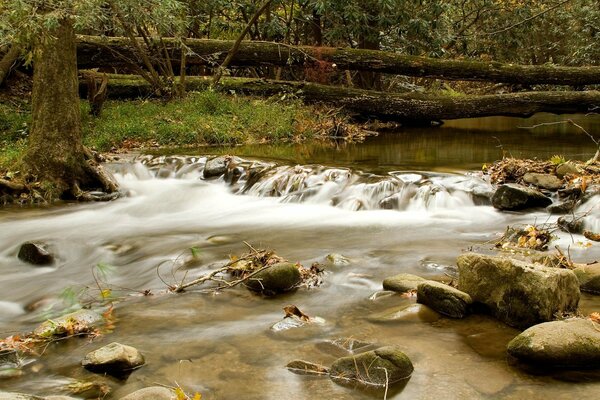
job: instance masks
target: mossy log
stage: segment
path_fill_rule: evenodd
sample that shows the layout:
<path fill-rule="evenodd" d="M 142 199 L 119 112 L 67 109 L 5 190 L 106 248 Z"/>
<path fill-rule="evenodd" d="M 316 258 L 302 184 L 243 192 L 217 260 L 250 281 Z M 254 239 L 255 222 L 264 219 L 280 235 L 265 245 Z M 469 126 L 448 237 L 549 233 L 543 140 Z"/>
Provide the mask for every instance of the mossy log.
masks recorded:
<path fill-rule="evenodd" d="M 385 120 L 417 123 L 433 121 L 491 116 L 513 116 L 526 117 L 539 112 L 547 112 L 556 114 L 586 112 L 600 104 L 600 91 L 528 92 L 511 94 L 476 96 L 450 96 L 412 93 L 408 94 L 394 94 L 301 82 L 268 81 L 259 79 L 223 78 L 220 85 L 222 90 L 242 94 L 260 96 L 288 95 L 298 97 L 308 103 L 322 103 L 343 108 L 349 112 L 362 117 Z M 119 75 L 113 74 L 108 76 L 108 95 L 112 98 L 127 98 L 148 97 L 153 95 L 151 86 L 143 80 L 133 75 Z M 187 90 L 204 90 L 212 84 L 210 78 L 196 77 L 188 77 Z M 86 88 L 85 79 L 81 79 L 80 94 L 84 97 Z"/>
<path fill-rule="evenodd" d="M 600 66 L 570 67 L 550 65 L 521 65 L 465 60 L 450 60 L 402 55 L 396 53 L 374 50 L 284 45 L 279 43 L 255 41 L 244 41 L 229 64 L 233 67 L 273 66 L 294 66 L 346 70 L 354 70 L 450 80 L 498 82 L 505 83 L 530 85 L 537 84 L 546 84 L 580 86 L 596 84 L 600 84 Z M 78 61 L 80 69 L 103 67 L 129 67 L 140 62 L 128 38 L 112 37 L 78 36 Z M 189 50 L 186 62 L 190 65 L 205 65 L 217 67 L 223 60 L 233 45 L 234 41 L 220 40 L 187 39 L 185 43 Z M 164 42 L 171 54 L 171 60 L 180 60 L 180 42 L 171 38 L 165 38 Z"/>

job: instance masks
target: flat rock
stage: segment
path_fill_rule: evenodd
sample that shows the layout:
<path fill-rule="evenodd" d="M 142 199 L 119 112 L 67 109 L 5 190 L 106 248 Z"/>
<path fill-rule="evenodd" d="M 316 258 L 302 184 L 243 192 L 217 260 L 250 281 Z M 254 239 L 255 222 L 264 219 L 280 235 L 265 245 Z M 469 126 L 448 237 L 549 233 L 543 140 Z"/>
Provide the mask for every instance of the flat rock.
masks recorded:
<path fill-rule="evenodd" d="M 34 331 L 35 335 L 43 337 L 62 336 L 70 331 L 69 326 L 89 327 L 91 329 L 95 327 L 104 321 L 104 318 L 98 313 L 91 310 L 82 309 L 71 313 L 67 314 L 58 318 L 46 321 L 39 325 Z"/>
<path fill-rule="evenodd" d="M 453 318 L 463 318 L 469 314 L 471 306 L 473 302 L 471 298 L 468 294 L 450 286 L 439 282 L 431 281 L 427 281 L 418 285 L 417 290 L 417 302 L 428 306 L 432 309 L 443 315 Z"/>
<path fill-rule="evenodd" d="M 286 365 L 286 368 L 292 372 L 299 375 L 325 375 L 329 373 L 329 369 L 324 366 L 310 362 L 301 360 L 294 360 Z"/>
<path fill-rule="evenodd" d="M 562 178 L 567 175 L 580 175 L 582 172 L 581 168 L 579 167 L 574 163 L 570 161 L 560 164 L 556 169 L 556 175 L 561 178 Z"/>
<path fill-rule="evenodd" d="M 578 264 L 573 270 L 579 281 L 581 290 L 584 291 L 593 293 L 600 294 L 600 263 L 595 263 L 591 264 L 584 265 Z"/>
<path fill-rule="evenodd" d="M 383 282 L 383 286 L 384 290 L 388 290 L 398 292 L 407 292 L 412 290 L 416 290 L 418 285 L 426 281 L 426 279 L 416 275 L 403 273 L 386 278 Z"/>
<path fill-rule="evenodd" d="M 154 386 L 141 389 L 131 393 L 120 399 L 121 400 L 176 400 L 177 398 L 176 394 L 171 390 L 167 388 L 158 386 Z"/>
<path fill-rule="evenodd" d="M 551 199 L 547 197 L 537 190 L 517 184 L 504 184 L 497 189 L 492 198 L 492 205 L 496 208 L 502 210 L 518 210 L 537 207 L 546 207 L 552 203 Z"/>
<path fill-rule="evenodd" d="M 422 304 L 407 303 L 403 305 L 397 306 L 380 311 L 371 315 L 367 319 L 370 321 L 376 323 L 390 323 L 403 322 L 407 323 L 418 322 L 434 322 L 440 319 L 440 314 L 439 314 L 427 306 Z"/>
<path fill-rule="evenodd" d="M 532 327 L 526 330 L 513 339 L 506 348 L 509 354 L 524 363 L 551 367 L 574 368 L 595 368 L 600 367 L 600 328 L 597 323 L 587 319 L 575 318 L 567 320 L 543 323 Z"/>
<path fill-rule="evenodd" d="M 300 272 L 297 266 L 292 263 L 278 263 L 258 273 L 244 283 L 251 291 L 261 292 L 267 295 L 281 293 L 294 289 L 302 280 Z"/>
<path fill-rule="evenodd" d="M 330 375 L 331 379 L 338 383 L 345 384 L 360 384 L 368 386 L 376 386 L 381 387 L 398 382 L 408 380 L 411 376 L 414 369 L 411 361 L 398 347 L 392 346 L 387 346 L 371 351 L 352 356 L 344 357 L 337 359 L 332 365 L 330 369 Z"/>
<path fill-rule="evenodd" d="M 563 180 L 556 176 L 552 174 L 534 173 L 527 173 L 523 176 L 523 180 L 527 183 L 534 185 L 541 188 L 554 191 L 560 189 L 563 185 Z"/>
<path fill-rule="evenodd" d="M 133 370 L 142 366 L 145 362 L 144 357 L 136 348 L 118 343 L 114 342 L 87 354 L 82 361 L 82 366 L 93 372 L 107 373 L 117 375 Z"/>
<path fill-rule="evenodd" d="M 574 272 L 569 270 L 549 267 L 503 257 L 495 257 L 473 253 L 467 253 L 458 257 L 457 262 L 459 273 L 458 288 L 469 294 L 474 301 L 485 305 L 495 317 L 513 327 L 526 328 L 539 323 L 553 320 L 556 315 L 575 312 L 580 299 L 579 282 Z"/>
<path fill-rule="evenodd" d="M 53 264 L 55 260 L 54 256 L 47 250 L 47 245 L 41 243 L 27 242 L 22 244 L 20 248 L 18 254 L 18 258 L 22 261 L 34 265 L 42 266 L 49 265 Z"/>

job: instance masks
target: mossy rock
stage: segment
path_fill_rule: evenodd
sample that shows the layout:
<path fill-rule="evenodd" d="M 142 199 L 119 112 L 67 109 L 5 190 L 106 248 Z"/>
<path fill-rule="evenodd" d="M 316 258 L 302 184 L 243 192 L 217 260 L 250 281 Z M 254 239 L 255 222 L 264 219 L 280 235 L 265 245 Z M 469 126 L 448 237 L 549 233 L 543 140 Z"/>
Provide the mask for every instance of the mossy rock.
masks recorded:
<path fill-rule="evenodd" d="M 96 312 L 91 310 L 82 309 L 62 316 L 55 319 L 50 319 L 42 323 L 34 330 L 34 334 L 40 337 L 47 338 L 58 337 L 62 336 L 71 331 L 71 327 L 77 326 L 79 328 L 88 327 L 90 330 L 102 323 L 104 320 L 103 316 Z"/>
<path fill-rule="evenodd" d="M 515 337 L 507 346 L 508 353 L 520 361 L 529 364 L 548 367 L 571 368 L 600 368 L 600 332 L 597 328 L 598 324 L 588 319 L 574 318 L 569 320 L 548 322 L 533 326 Z"/>
<path fill-rule="evenodd" d="M 302 280 L 302 278 L 298 267 L 292 263 L 279 263 L 273 265 L 266 269 L 256 274 L 245 282 L 246 287 L 252 291 L 259 292 L 269 295 L 281 293 L 294 289 Z"/>
<path fill-rule="evenodd" d="M 468 294 L 450 286 L 439 282 L 431 281 L 427 281 L 418 285 L 417 290 L 417 302 L 428 306 L 432 309 L 443 315 L 453 318 L 465 318 L 470 312 L 471 307 L 473 303 L 472 298 Z"/>
<path fill-rule="evenodd" d="M 383 286 L 384 290 L 388 290 L 402 293 L 407 292 L 412 290 L 416 290 L 418 285 L 426 281 L 426 279 L 416 275 L 404 273 L 402 273 L 386 278 L 383 282 Z"/>
<path fill-rule="evenodd" d="M 381 387 L 399 382 L 408 380 L 411 376 L 414 369 L 412 362 L 398 347 L 392 346 L 388 346 L 353 356 L 343 357 L 336 360 L 332 365 L 330 369 L 330 375 L 331 379 L 338 383 L 345 384 L 360 384 L 360 385 Z"/>
<path fill-rule="evenodd" d="M 584 291 L 596 294 L 600 294 L 600 263 L 594 263 L 587 265 L 577 265 L 573 270 L 579 281 L 581 290 Z"/>

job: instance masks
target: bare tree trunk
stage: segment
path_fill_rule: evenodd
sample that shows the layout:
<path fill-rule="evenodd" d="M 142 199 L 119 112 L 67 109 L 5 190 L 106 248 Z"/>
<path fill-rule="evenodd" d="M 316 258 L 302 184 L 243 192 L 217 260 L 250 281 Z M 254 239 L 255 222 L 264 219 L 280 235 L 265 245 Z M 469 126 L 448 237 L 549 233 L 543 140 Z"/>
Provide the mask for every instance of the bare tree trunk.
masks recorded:
<path fill-rule="evenodd" d="M 80 115 L 75 35 L 72 23 L 69 19 L 62 19 L 57 27 L 37 38 L 33 47 L 34 72 L 32 98 L 32 123 L 28 147 L 24 160 L 27 171 L 38 181 L 51 197 L 79 197 L 82 189 L 91 189 L 112 192 L 116 190 L 116 186 L 88 156 L 89 152 L 83 147 Z"/>

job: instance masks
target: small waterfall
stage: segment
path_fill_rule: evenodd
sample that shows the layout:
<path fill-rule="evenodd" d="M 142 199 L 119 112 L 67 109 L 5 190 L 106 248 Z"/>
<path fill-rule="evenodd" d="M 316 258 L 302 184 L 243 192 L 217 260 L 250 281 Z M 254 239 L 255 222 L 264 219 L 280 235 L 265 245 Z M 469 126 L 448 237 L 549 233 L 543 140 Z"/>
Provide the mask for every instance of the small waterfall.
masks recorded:
<path fill-rule="evenodd" d="M 269 163 L 241 159 L 236 157 L 227 167 L 224 173 L 207 181 L 214 184 L 227 185 L 233 194 L 260 197 L 277 197 L 281 203 L 302 203 L 327 205 L 353 211 L 386 209 L 404 211 L 432 211 L 470 207 L 481 204 L 489 204 L 489 194 L 493 192 L 491 185 L 479 177 L 472 175 L 462 175 L 396 171 L 383 175 L 376 175 L 344 168 L 334 168 L 318 165 L 279 166 Z M 204 180 L 203 175 L 208 157 L 164 156 L 142 156 L 134 163 L 126 163 L 114 165 L 113 170 L 122 175 L 124 179 L 167 179 Z"/>

